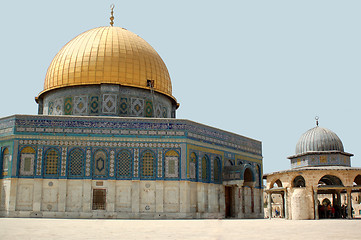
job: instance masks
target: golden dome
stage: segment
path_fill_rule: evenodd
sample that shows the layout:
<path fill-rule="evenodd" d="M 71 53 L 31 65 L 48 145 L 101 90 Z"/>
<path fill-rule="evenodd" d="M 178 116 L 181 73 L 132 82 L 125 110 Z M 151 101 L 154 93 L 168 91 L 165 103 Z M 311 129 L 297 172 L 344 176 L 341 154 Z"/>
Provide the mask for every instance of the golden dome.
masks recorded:
<path fill-rule="evenodd" d="M 147 80 L 154 80 L 154 90 L 170 97 L 176 102 L 176 100 L 172 95 L 172 89 L 170 77 L 166 66 L 161 58 L 158 54 L 147 42 L 137 35 L 123 28 L 122 27 L 101 27 L 89 30 L 79 35 L 65 45 L 54 58 L 49 67 L 46 76 L 44 84 L 44 89 L 39 96 L 50 90 L 66 87 L 75 86 L 100 84 L 104 83 L 148 89 Z"/>

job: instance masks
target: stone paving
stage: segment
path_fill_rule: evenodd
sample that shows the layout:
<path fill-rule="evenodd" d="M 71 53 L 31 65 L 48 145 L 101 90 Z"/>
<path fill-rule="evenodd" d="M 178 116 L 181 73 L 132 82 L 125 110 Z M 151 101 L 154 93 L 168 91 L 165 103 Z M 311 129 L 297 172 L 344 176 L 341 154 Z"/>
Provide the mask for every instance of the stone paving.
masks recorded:
<path fill-rule="evenodd" d="M 300 239 L 304 240 L 311 239 L 315 239 L 319 240 L 326 239 L 361 239 L 361 220 L 292 220 L 274 219 L 270 220 L 266 219 L 254 220 L 135 220 L 67 219 L 58 219 L 0 218 L 0 239 L 79 239 L 135 239 L 139 240 L 144 239 L 195 239 L 199 240 L 206 239 L 287 239 Z"/>

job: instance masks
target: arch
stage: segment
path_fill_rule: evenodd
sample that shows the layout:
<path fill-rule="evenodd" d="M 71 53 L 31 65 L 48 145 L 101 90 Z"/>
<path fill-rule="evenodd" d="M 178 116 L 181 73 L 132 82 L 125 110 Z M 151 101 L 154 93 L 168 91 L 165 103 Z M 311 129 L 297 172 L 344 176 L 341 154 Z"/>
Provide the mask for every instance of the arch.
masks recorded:
<path fill-rule="evenodd" d="M 244 183 L 249 182 L 254 182 L 254 174 L 251 168 L 252 167 L 246 167 L 244 170 L 243 175 Z"/>
<path fill-rule="evenodd" d="M 165 177 L 168 178 L 178 178 L 179 174 L 179 166 L 178 168 L 179 162 L 179 154 L 177 151 L 173 150 L 170 150 L 165 153 Z"/>
<path fill-rule="evenodd" d="M 44 175 L 49 175 L 54 176 L 58 175 L 59 171 L 60 155 L 57 149 L 53 148 L 51 148 L 47 150 L 44 158 Z"/>
<path fill-rule="evenodd" d="M 219 158 L 217 156 L 215 159 L 214 157 L 213 166 L 213 174 L 214 182 L 216 183 L 220 183 L 221 181 L 221 162 Z"/>
<path fill-rule="evenodd" d="M 117 178 L 131 178 L 132 176 L 132 160 L 131 153 L 129 150 L 123 149 L 117 154 L 117 170 L 116 174 Z"/>
<path fill-rule="evenodd" d="M 305 178 L 304 180 L 303 176 L 299 175 L 295 177 L 292 183 L 292 186 L 295 187 L 306 187 Z"/>
<path fill-rule="evenodd" d="M 84 170 L 84 157 L 85 155 L 83 151 L 79 148 L 75 148 L 70 151 L 68 157 L 68 174 L 66 175 L 73 177 L 79 177 L 83 176 Z"/>
<path fill-rule="evenodd" d="M 361 175 L 360 174 L 356 176 L 353 182 L 354 185 L 360 186 L 361 184 Z"/>
<path fill-rule="evenodd" d="M 35 149 L 32 147 L 28 146 L 23 148 L 22 147 L 21 153 L 26 153 L 35 154 Z"/>
<path fill-rule="evenodd" d="M 8 174 L 8 170 L 10 169 L 8 169 L 10 158 L 10 151 L 8 147 L 5 147 L 2 153 L 2 174 L 3 176 L 7 176 Z"/>
<path fill-rule="evenodd" d="M 197 180 L 198 174 L 198 160 L 197 156 L 193 151 L 190 155 L 189 164 L 189 175 L 190 179 L 195 180 Z"/>
<path fill-rule="evenodd" d="M 99 177 L 103 177 L 107 176 L 107 172 L 108 172 L 107 168 L 108 164 L 107 152 L 105 150 L 101 149 L 95 151 L 93 159 L 94 160 L 93 165 L 93 176 Z"/>
<path fill-rule="evenodd" d="M 318 183 L 318 186 L 326 185 L 330 185 L 343 186 L 343 184 L 341 180 L 337 176 L 331 175 L 326 175 L 321 178 L 320 179 Z"/>
<path fill-rule="evenodd" d="M 234 160 L 228 159 L 227 161 L 226 159 L 225 166 L 231 166 L 235 165 L 235 164 Z"/>
<path fill-rule="evenodd" d="M 276 181 L 275 180 L 271 186 L 271 188 L 282 188 L 283 187 L 282 183 L 278 178 Z"/>
<path fill-rule="evenodd" d="M 141 157 L 141 178 L 147 179 L 154 178 L 155 176 L 155 167 L 156 167 L 154 154 L 152 151 L 148 150 L 144 151 Z"/>
<path fill-rule="evenodd" d="M 34 148 L 29 146 L 28 146 L 21 149 L 19 159 L 20 157 L 19 171 L 19 175 L 24 176 L 32 176 L 34 173 L 34 168 L 35 154 L 36 152 Z"/>
<path fill-rule="evenodd" d="M 331 204 L 331 202 L 328 198 L 324 198 L 322 201 L 322 205 L 327 206 Z"/>
<path fill-rule="evenodd" d="M 201 171 L 202 181 L 205 182 L 209 182 L 209 170 L 210 166 L 209 161 L 209 157 L 206 155 L 204 155 L 202 159 L 202 163 L 201 161 L 202 167 L 202 173 Z"/>

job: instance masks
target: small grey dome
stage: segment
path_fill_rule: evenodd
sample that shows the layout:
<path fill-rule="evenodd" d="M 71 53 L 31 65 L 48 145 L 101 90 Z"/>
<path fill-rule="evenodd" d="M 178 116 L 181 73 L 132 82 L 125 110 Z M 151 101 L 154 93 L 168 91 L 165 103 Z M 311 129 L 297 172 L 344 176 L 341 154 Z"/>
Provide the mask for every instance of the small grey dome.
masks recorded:
<path fill-rule="evenodd" d="M 335 133 L 328 129 L 317 126 L 309 130 L 302 135 L 299 140 L 296 146 L 296 154 L 302 154 L 307 152 L 332 151 L 337 151 L 344 152 L 344 148 L 341 140 Z"/>

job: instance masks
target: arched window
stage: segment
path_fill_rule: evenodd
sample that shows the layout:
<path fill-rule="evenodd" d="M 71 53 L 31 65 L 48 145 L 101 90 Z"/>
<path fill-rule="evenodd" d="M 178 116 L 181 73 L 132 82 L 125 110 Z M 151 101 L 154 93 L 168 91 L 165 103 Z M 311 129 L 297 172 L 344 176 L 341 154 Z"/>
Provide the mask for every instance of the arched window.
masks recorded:
<path fill-rule="evenodd" d="M 240 160 L 237 160 L 237 165 L 241 165 L 240 166 L 244 163 Z"/>
<path fill-rule="evenodd" d="M 254 178 L 252 170 L 248 167 L 247 167 L 244 172 L 244 183 L 249 183 L 254 181 Z"/>
<path fill-rule="evenodd" d="M 207 155 L 205 155 L 202 159 L 202 181 L 207 182 L 209 181 L 209 159 Z"/>
<path fill-rule="evenodd" d="M 141 178 L 154 178 L 155 174 L 155 164 L 154 159 L 155 161 L 154 154 L 150 151 L 149 150 L 144 152 L 141 158 Z"/>
<path fill-rule="evenodd" d="M 361 186 L 361 175 L 357 175 L 354 180 L 353 183 L 353 185 Z"/>
<path fill-rule="evenodd" d="M 178 178 L 178 169 L 179 159 L 179 155 L 176 151 L 172 150 L 169 151 L 165 153 L 165 177 L 168 178 Z"/>
<path fill-rule="evenodd" d="M 293 187 L 306 187 L 305 179 L 300 175 L 296 177 L 295 177 L 292 184 Z"/>
<path fill-rule="evenodd" d="M 332 175 L 327 175 L 323 176 L 320 180 L 319 179 L 318 186 L 329 185 L 343 186 L 343 184 L 341 180 L 337 177 Z"/>
<path fill-rule="evenodd" d="M 282 187 L 282 183 L 278 178 L 273 184 L 271 187 L 274 188 L 282 188 L 283 186 Z"/>
<path fill-rule="evenodd" d="M 190 155 L 189 164 L 189 175 L 190 179 L 195 180 L 197 180 L 197 175 L 198 163 L 196 154 L 193 151 Z"/>
<path fill-rule="evenodd" d="M 20 155 L 20 169 L 19 174 L 22 176 L 33 176 L 34 172 L 35 151 L 33 147 L 26 147 L 22 149 Z"/>
<path fill-rule="evenodd" d="M 126 150 L 123 150 L 119 152 L 117 156 L 117 177 L 120 178 L 131 178 L 132 174 L 132 160 L 130 151 Z"/>
<path fill-rule="evenodd" d="M 83 176 L 84 168 L 84 153 L 81 149 L 77 148 L 70 151 L 68 159 L 69 162 L 68 171 L 68 176 L 79 177 Z"/>
<path fill-rule="evenodd" d="M 49 149 L 48 149 L 45 155 L 45 175 L 58 175 L 59 156 L 59 154 L 57 150 L 53 148 Z"/>
<path fill-rule="evenodd" d="M 2 156 L 3 156 L 2 161 L 3 159 L 2 174 L 3 176 L 7 176 L 8 174 L 9 169 L 8 168 L 10 160 L 10 153 L 9 148 L 5 148 L 3 151 Z"/>
<path fill-rule="evenodd" d="M 214 182 L 216 183 L 220 183 L 221 181 L 221 162 L 219 158 L 217 156 L 214 160 L 213 171 Z"/>
<path fill-rule="evenodd" d="M 107 153 L 103 150 L 97 150 L 94 155 L 94 161 L 93 176 L 99 177 L 103 177 L 107 176 Z"/>

